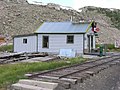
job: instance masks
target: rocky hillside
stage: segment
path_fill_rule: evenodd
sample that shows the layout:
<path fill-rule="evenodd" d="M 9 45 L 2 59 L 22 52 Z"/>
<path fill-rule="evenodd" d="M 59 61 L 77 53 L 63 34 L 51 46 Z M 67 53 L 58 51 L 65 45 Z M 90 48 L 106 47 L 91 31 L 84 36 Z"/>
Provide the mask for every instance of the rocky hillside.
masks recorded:
<path fill-rule="evenodd" d="M 29 5 L 26 0 L 0 0 L 0 33 L 5 35 L 6 37 L 10 37 L 14 35 L 23 34 L 34 33 L 34 32 L 40 25 L 41 24 L 46 21 L 66 21 L 70 20 L 70 17 L 73 16 L 73 20 L 75 21 L 79 21 L 81 19 L 89 20 L 90 19 L 96 20 L 100 29 L 98 42 L 101 43 L 114 43 L 114 40 L 119 38 L 120 34 L 120 31 L 117 29 L 120 29 L 119 26 L 114 26 L 116 25 L 115 22 L 112 21 L 111 17 L 104 13 L 104 10 L 100 11 L 99 12 L 99 8 L 91 7 L 86 7 L 81 9 L 82 12 L 78 12 L 74 10 L 56 9 L 52 7 L 36 5 Z M 94 9 L 95 10 L 90 10 L 90 9 Z"/>
<path fill-rule="evenodd" d="M 82 9 L 79 9 L 83 11 L 79 14 L 82 14 L 85 19 L 89 19 L 90 18 L 98 22 L 98 27 L 100 28 L 99 37 L 98 42 L 101 43 L 114 43 L 116 39 L 117 40 L 120 42 L 120 10 L 116 9 L 112 9 L 102 8 L 87 6 L 89 7 L 80 8 Z"/>
<path fill-rule="evenodd" d="M 11 3 L 12 4 L 28 4 L 27 0 L 0 0 L 1 1 L 5 2 L 9 4 Z"/>
<path fill-rule="evenodd" d="M 53 8 L 51 8 L 47 6 L 30 5 L 24 4 L 14 4 L 6 2 L 0 1 L 0 32 L 5 35 L 11 36 L 20 34 L 24 34 L 33 33 L 40 25 L 41 24 L 46 21 L 67 21 L 71 19 L 69 18 L 73 15 L 77 21 L 78 19 L 79 21 L 80 17 L 79 13 L 73 11 L 63 10 L 57 10 Z"/>

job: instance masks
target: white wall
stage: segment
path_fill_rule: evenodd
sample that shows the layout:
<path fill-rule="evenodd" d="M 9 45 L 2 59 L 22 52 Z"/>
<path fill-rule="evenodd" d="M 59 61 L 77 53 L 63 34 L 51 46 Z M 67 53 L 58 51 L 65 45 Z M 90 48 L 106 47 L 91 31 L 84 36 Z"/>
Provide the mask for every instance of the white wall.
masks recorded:
<path fill-rule="evenodd" d="M 73 49 L 73 50 L 77 52 L 75 53 L 82 54 L 83 54 L 83 48 L 86 49 L 88 49 L 88 45 L 87 47 L 88 43 L 87 34 L 90 34 L 89 33 L 85 34 L 85 35 L 84 39 L 83 39 L 83 34 L 74 34 L 74 44 L 69 44 L 65 43 L 67 42 L 67 34 L 49 34 L 51 35 L 47 34 L 38 34 L 38 37 L 34 35 L 35 36 L 29 36 L 15 37 L 14 40 L 14 52 L 45 52 L 56 53 L 58 54 L 60 49 Z M 45 36 L 49 36 L 49 48 L 42 48 L 42 37 Z M 27 44 L 23 44 L 23 39 L 26 38 L 27 40 Z M 93 45 L 95 49 L 95 36 L 94 38 L 94 43 Z M 84 40 L 85 40 L 84 47 L 83 44 L 83 40 Z M 72 33 L 71 35 L 73 35 Z M 36 44 L 38 43 L 38 45 Z M 38 39 L 38 42 L 37 41 Z"/>
<path fill-rule="evenodd" d="M 76 51 L 76 53 L 84 54 L 83 53 L 83 34 L 75 34 L 74 37 L 74 44 L 68 44 L 66 43 L 67 37 L 67 35 L 65 34 L 52 34 L 48 35 L 50 34 L 46 35 L 47 34 L 43 35 L 39 34 L 38 37 L 38 52 L 46 52 L 59 53 L 59 50 L 62 49 L 72 49 Z M 42 48 L 42 37 L 45 36 L 49 36 L 49 48 Z M 72 33 L 71 35 L 73 35 Z"/>
<path fill-rule="evenodd" d="M 37 52 L 37 36 L 35 35 L 33 36 L 29 36 L 15 37 L 14 40 L 14 52 Z M 27 44 L 23 44 L 23 39 L 27 39 Z"/>
<path fill-rule="evenodd" d="M 88 39 L 87 35 L 88 35 L 92 34 L 93 36 L 93 49 L 95 49 L 95 37 L 94 33 L 91 29 L 90 27 L 89 31 L 85 34 L 85 40 L 84 38 L 85 42 L 85 49 L 88 49 Z M 91 43 L 91 42 L 90 41 L 90 43 Z"/>
<path fill-rule="evenodd" d="M 84 39 L 85 41 L 84 40 L 85 44 L 84 47 L 85 45 L 84 49 L 88 49 L 88 41 L 87 34 L 84 35 Z"/>

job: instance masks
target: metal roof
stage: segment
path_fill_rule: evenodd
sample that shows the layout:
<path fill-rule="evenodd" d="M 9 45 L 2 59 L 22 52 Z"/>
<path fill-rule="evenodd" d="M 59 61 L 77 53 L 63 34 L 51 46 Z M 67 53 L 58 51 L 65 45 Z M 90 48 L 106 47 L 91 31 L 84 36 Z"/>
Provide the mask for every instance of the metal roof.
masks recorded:
<path fill-rule="evenodd" d="M 34 32 L 37 33 L 42 33 L 47 34 L 52 33 L 50 34 L 55 33 L 59 33 L 57 34 L 62 33 L 86 33 L 86 29 L 87 30 L 90 23 L 79 23 L 65 22 L 46 22 L 44 23 L 39 27 L 37 31 Z"/>
<path fill-rule="evenodd" d="M 37 35 L 34 33 L 29 34 L 19 35 L 12 36 L 15 38 L 16 37 L 24 37 L 33 36 Z"/>

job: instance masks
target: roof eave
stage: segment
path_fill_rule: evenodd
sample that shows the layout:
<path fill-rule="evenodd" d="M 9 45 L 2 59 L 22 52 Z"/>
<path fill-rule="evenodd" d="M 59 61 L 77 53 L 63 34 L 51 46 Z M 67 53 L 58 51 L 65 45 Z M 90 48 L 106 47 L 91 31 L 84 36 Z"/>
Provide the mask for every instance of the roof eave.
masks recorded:
<path fill-rule="evenodd" d="M 87 32 L 80 32 L 78 33 L 35 33 L 38 34 L 85 34 Z"/>
<path fill-rule="evenodd" d="M 34 36 L 38 33 L 31 33 L 33 34 L 29 34 L 17 35 L 13 36 L 13 38 L 18 37 L 23 37 L 30 36 Z"/>

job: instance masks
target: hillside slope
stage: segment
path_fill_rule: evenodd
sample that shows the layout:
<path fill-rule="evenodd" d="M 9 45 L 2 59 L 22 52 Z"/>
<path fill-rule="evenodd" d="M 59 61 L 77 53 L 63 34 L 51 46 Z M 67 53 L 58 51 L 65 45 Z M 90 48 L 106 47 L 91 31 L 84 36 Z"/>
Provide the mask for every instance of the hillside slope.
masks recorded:
<path fill-rule="evenodd" d="M 41 24 L 46 21 L 66 21 L 70 20 L 70 18 L 72 14 L 72 12 L 65 10 L 61 10 L 61 11 L 53 9 L 53 8 L 46 7 L 34 5 L 18 4 L 9 4 L 4 2 L 0 2 L 0 29 L 1 27 L 0 31 L 2 34 L 6 34 L 11 36 L 14 35 L 29 33 L 33 33 L 40 25 Z M 80 16 L 74 15 L 77 17 L 78 17 Z"/>
<path fill-rule="evenodd" d="M 120 17 L 117 16 L 120 16 L 120 10 L 116 9 L 114 9 L 101 8 L 93 7 L 89 6 L 87 7 L 81 8 L 82 12 L 81 13 L 84 18 L 87 19 L 91 18 L 92 19 L 98 22 L 98 26 L 100 29 L 99 33 L 98 31 L 99 37 L 98 42 L 101 43 L 114 43 L 116 39 L 117 40 L 120 42 L 119 39 L 120 41 Z"/>
<path fill-rule="evenodd" d="M 114 40 L 119 38 L 120 32 L 114 25 L 114 22 L 110 20 L 112 19 L 105 14 L 97 11 L 99 10 L 95 8 L 94 9 L 96 10 L 89 10 L 90 7 L 82 8 L 82 12 L 78 12 L 73 10 L 66 10 L 60 9 L 62 10 L 56 10 L 56 9 L 45 6 L 35 5 L 30 5 L 26 3 L 13 3 L 2 1 L 0 1 L 0 32 L 6 36 L 11 38 L 12 40 L 11 36 L 15 35 L 24 34 L 34 33 L 34 32 L 43 22 L 48 21 L 66 21 L 70 20 L 70 17 L 73 16 L 73 20 L 75 21 L 79 21 L 81 19 L 89 20 L 90 19 L 96 20 L 98 23 L 99 29 L 100 27 L 99 38 L 98 43 L 114 43 Z"/>

